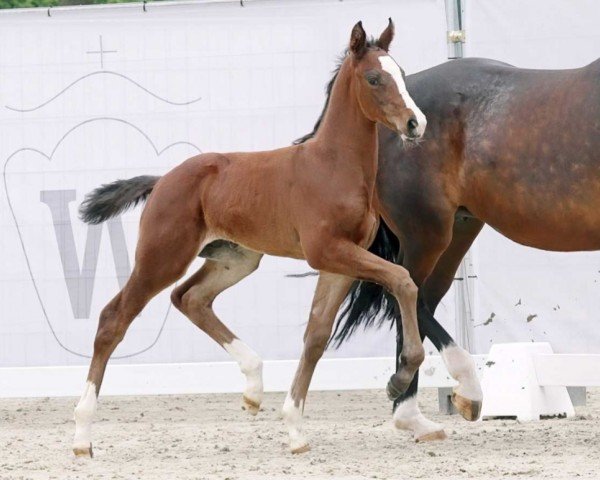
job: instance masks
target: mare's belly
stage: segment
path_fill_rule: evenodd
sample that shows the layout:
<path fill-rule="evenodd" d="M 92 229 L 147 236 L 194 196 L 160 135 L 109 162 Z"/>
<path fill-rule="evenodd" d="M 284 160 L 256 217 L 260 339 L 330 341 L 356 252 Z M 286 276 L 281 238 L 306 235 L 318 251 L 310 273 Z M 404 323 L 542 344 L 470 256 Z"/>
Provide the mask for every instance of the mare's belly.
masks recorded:
<path fill-rule="evenodd" d="M 511 185 L 501 185 L 481 191 L 477 197 L 471 199 L 467 208 L 476 216 L 510 239 L 521 244 L 545 250 L 562 251 L 600 250 L 600 191 L 589 190 L 584 194 L 570 194 L 547 188 L 529 188 L 517 182 Z"/>

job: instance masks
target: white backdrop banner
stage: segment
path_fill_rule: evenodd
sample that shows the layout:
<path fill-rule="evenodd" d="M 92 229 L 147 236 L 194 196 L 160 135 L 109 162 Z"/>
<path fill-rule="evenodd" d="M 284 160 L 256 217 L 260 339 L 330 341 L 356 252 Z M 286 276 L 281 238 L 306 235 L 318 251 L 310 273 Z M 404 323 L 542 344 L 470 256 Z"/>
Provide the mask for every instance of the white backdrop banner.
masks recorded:
<path fill-rule="evenodd" d="M 362 19 L 368 33 L 379 34 L 391 16 L 398 27 L 392 53 L 409 74 L 446 60 L 444 0 L 297 1 L 269 1 L 202 3 L 186 4 L 150 3 L 144 12 L 140 4 L 63 9 L 0 12 L 0 161 L 4 179 L 0 191 L 0 366 L 24 366 L 88 364 L 100 310 L 113 297 L 131 272 L 140 208 L 102 226 L 89 227 L 77 219 L 77 209 L 85 193 L 103 183 L 142 174 L 160 174 L 198 152 L 270 149 L 288 144 L 311 129 L 324 103 L 324 87 L 354 23 Z M 266 359 L 298 358 L 316 277 L 290 278 L 285 275 L 309 270 L 304 262 L 265 257 L 258 272 L 219 297 L 215 308 L 227 325 Z M 113 357 L 122 363 L 225 361 L 226 354 L 171 306 L 167 290 L 154 299 L 134 323 Z M 384 330 L 360 335 L 338 352 L 328 353 L 335 356 L 385 356 L 394 353 L 394 334 Z M 453 325 L 454 307 L 451 295 L 438 312 L 447 325 Z M 198 269 L 199 259 L 189 270 Z"/>
<path fill-rule="evenodd" d="M 474 259 L 478 277 L 475 283 L 475 344 L 477 353 L 487 353 L 492 342 L 533 341 L 546 341 L 551 343 L 555 352 L 600 353 L 600 253 L 550 253 L 517 245 L 486 226 L 476 243 Z M 588 64 L 600 57 L 600 3 L 596 0 L 476 0 L 467 3 L 467 56 L 494 58 L 520 67 L 552 69 L 577 68 Z"/>
<path fill-rule="evenodd" d="M 390 15 L 398 26 L 392 53 L 409 74 L 440 63 L 447 57 L 444 0 L 249 1 L 245 2 L 151 3 L 145 13 L 139 4 L 63 9 L 0 12 L 0 166 L 3 170 L 0 200 L 0 366 L 87 365 L 100 311 L 131 272 L 140 208 L 100 227 L 90 227 L 77 220 L 77 208 L 85 193 L 102 183 L 142 174 L 160 174 L 198 152 L 268 149 L 283 146 L 310 130 L 324 103 L 323 89 L 354 23 L 361 18 L 368 33 L 378 34 Z M 476 352 L 487 353 L 491 342 L 535 340 L 548 341 L 560 352 L 599 352 L 600 253 L 563 254 L 540 252 L 514 244 L 486 228 L 474 248 L 474 327 Z M 585 65 L 600 56 L 600 11 L 596 0 L 479 0 L 467 2 L 467 55 L 488 57 L 531 68 L 570 68 Z M 315 277 L 291 278 L 285 275 L 309 270 L 304 262 L 266 257 L 257 272 L 219 297 L 215 308 L 227 325 L 266 359 L 297 359 L 314 289 Z M 169 305 L 169 291 L 164 291 L 144 310 L 115 354 L 116 363 L 194 362 L 227 360 L 225 353 Z M 394 334 L 385 329 L 361 334 L 330 356 L 352 357 L 393 355 Z M 453 334 L 455 317 L 454 289 L 450 291 L 435 314 Z"/>

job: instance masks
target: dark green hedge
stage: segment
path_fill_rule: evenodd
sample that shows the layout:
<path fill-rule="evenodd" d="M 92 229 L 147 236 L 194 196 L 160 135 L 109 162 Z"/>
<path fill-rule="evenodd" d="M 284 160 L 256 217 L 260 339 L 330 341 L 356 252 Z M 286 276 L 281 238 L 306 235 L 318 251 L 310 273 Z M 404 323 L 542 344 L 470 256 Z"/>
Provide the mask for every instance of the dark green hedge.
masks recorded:
<path fill-rule="evenodd" d="M 70 5 L 83 5 L 96 4 L 117 3 L 132 2 L 141 0 L 0 0 L 0 9 L 15 8 L 47 7 L 51 6 Z"/>

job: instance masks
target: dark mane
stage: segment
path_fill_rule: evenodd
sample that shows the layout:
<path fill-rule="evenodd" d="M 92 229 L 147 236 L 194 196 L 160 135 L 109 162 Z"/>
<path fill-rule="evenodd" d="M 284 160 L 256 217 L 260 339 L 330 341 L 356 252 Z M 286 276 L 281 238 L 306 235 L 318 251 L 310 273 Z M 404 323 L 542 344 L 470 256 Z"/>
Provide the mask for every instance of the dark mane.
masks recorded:
<path fill-rule="evenodd" d="M 333 76 L 327 84 L 325 89 L 326 95 L 326 100 L 323 109 L 314 126 L 312 131 L 297 139 L 292 143 L 295 145 L 301 144 L 314 137 L 319 128 L 324 115 L 328 107 L 330 97 L 332 90 L 334 84 L 342 64 L 347 54 L 348 50 L 346 49 L 338 58 L 337 64 L 333 72 Z M 379 48 L 377 44 L 377 40 L 372 37 L 367 42 L 368 48 Z"/>

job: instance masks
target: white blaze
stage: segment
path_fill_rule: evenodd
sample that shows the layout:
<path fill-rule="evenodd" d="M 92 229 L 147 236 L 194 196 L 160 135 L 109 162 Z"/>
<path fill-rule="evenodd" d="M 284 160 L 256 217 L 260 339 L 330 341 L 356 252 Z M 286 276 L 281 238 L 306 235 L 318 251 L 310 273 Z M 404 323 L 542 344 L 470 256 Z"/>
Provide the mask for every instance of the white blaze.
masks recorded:
<path fill-rule="evenodd" d="M 424 133 L 427 123 L 425 116 L 415 103 L 408 93 L 400 68 L 391 56 L 380 56 L 379 59 L 382 69 L 391 75 L 396 84 L 400 94 L 407 108 L 412 110 L 418 123 L 417 132 L 420 137 Z"/>

